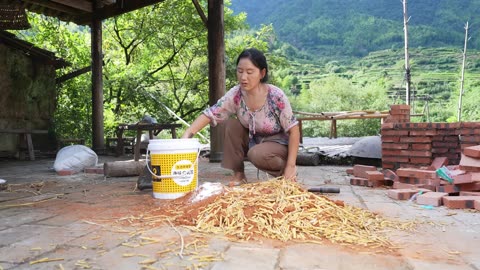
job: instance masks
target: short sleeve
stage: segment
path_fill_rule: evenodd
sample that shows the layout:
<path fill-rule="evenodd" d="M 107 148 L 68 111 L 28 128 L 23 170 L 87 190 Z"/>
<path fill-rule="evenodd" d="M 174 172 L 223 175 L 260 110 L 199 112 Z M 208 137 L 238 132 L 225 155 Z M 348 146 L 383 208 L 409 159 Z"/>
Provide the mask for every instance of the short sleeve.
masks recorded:
<path fill-rule="evenodd" d="M 232 115 L 236 113 L 240 105 L 240 90 L 239 86 L 235 86 L 228 91 L 223 97 L 218 100 L 216 104 L 204 110 L 203 112 L 211 121 L 211 126 L 216 126 L 216 125 L 225 121 Z"/>
<path fill-rule="evenodd" d="M 285 94 L 282 90 L 276 87 L 272 87 L 274 90 L 272 94 L 274 103 L 276 108 L 278 108 L 279 114 L 278 113 L 279 117 L 280 124 L 285 132 L 288 132 L 293 126 L 298 125 L 298 122 L 294 114 L 290 103 L 287 96 Z"/>

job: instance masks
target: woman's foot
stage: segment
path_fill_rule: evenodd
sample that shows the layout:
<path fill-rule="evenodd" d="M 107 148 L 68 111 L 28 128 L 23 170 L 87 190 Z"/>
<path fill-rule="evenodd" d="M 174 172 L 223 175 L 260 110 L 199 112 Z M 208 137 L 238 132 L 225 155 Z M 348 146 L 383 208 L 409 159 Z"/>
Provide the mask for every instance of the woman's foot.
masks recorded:
<path fill-rule="evenodd" d="M 248 183 L 246 177 L 246 176 L 244 172 L 234 172 L 233 178 L 229 183 L 229 185 L 230 187 L 237 186 Z"/>

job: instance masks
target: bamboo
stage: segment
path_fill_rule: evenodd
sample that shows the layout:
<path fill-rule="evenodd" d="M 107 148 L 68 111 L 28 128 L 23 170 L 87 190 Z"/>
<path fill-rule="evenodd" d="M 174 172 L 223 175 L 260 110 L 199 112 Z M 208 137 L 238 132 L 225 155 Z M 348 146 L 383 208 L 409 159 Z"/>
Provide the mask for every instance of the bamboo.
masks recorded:
<path fill-rule="evenodd" d="M 468 37 L 468 33 L 469 25 L 468 20 L 465 26 L 465 37 L 463 54 L 462 69 L 461 73 L 460 90 L 459 96 L 458 111 L 457 119 L 459 123 L 461 120 L 462 104 L 462 100 L 464 92 L 464 80 L 465 66 L 466 58 L 467 44 L 469 39 Z"/>
<path fill-rule="evenodd" d="M 324 196 L 316 196 L 301 189 L 297 184 L 283 179 L 245 185 L 239 190 L 230 190 L 202 210 L 196 219 L 197 223 L 195 229 L 202 232 L 221 233 L 234 238 L 247 240 L 262 236 L 283 241 L 298 240 L 306 241 L 328 239 L 332 242 L 341 244 L 388 248 L 394 245 L 381 233 L 388 227 L 408 229 L 412 227 L 411 222 L 407 225 L 384 219 L 377 215 L 362 209 L 349 206 L 339 206 Z"/>
<path fill-rule="evenodd" d="M 43 258 L 35 261 L 31 261 L 29 264 L 31 265 L 40 263 L 51 262 L 58 261 L 62 261 L 65 259 L 61 258 L 53 258 L 51 259 L 47 257 L 48 258 Z"/>

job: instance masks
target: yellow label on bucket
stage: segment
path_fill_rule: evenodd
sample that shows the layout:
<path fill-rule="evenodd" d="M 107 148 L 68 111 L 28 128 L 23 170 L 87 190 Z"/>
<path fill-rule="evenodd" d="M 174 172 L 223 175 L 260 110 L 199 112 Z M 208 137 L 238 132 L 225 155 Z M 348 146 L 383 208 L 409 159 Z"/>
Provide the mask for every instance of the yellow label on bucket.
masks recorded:
<path fill-rule="evenodd" d="M 153 193 L 184 193 L 192 191 L 197 187 L 198 164 L 196 161 L 198 152 L 192 152 L 190 153 L 171 153 L 151 154 L 151 163 L 152 171 L 157 175 L 161 176 L 172 175 L 172 178 L 157 178 L 153 175 Z"/>

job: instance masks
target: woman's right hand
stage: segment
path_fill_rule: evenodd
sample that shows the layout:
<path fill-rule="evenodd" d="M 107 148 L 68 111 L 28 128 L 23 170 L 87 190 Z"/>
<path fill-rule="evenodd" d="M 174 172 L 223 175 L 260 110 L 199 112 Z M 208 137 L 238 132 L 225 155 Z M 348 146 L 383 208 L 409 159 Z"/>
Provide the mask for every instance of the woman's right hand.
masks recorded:
<path fill-rule="evenodd" d="M 187 129 L 183 135 L 182 134 L 181 139 L 184 139 L 193 138 L 194 134 Z"/>
<path fill-rule="evenodd" d="M 197 117 L 193 123 L 189 126 L 181 137 L 182 139 L 193 138 L 195 134 L 205 127 L 207 125 L 210 123 L 210 119 L 206 116 L 203 114 L 201 114 L 201 115 Z"/>

